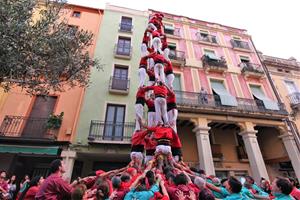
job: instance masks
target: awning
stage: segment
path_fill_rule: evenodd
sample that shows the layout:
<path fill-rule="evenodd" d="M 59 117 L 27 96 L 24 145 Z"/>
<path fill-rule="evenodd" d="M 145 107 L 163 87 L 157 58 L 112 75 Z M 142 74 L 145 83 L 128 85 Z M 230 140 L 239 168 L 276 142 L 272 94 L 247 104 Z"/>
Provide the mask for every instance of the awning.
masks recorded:
<path fill-rule="evenodd" d="M 280 110 L 277 102 L 271 100 L 267 98 L 263 92 L 260 87 L 254 86 L 250 86 L 252 93 L 256 98 L 262 101 L 266 109 L 273 110 Z"/>
<path fill-rule="evenodd" d="M 0 153 L 7 153 L 24 154 L 28 154 L 49 155 L 58 155 L 59 149 L 59 147 L 50 147 L 32 146 L 26 146 L 8 145 L 0 145 Z"/>
<path fill-rule="evenodd" d="M 231 106 L 238 106 L 237 101 L 235 97 L 229 94 L 222 82 L 216 81 L 211 81 L 211 84 L 213 91 L 219 95 L 221 102 L 222 105 Z"/>
<path fill-rule="evenodd" d="M 168 47 L 171 48 L 177 49 L 176 48 L 176 44 L 174 43 L 168 43 Z"/>

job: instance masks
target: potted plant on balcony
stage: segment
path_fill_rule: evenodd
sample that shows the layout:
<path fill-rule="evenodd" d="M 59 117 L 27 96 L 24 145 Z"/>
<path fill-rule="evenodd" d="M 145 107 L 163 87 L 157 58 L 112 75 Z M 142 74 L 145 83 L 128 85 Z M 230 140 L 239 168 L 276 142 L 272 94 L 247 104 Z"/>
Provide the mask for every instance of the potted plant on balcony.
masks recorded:
<path fill-rule="evenodd" d="M 49 136 L 55 139 L 56 139 L 57 135 L 58 134 L 56 134 L 58 130 L 61 126 L 64 114 L 64 112 L 62 112 L 58 115 L 52 114 L 51 113 L 48 119 L 46 124 L 46 128 L 47 128 L 49 132 Z"/>

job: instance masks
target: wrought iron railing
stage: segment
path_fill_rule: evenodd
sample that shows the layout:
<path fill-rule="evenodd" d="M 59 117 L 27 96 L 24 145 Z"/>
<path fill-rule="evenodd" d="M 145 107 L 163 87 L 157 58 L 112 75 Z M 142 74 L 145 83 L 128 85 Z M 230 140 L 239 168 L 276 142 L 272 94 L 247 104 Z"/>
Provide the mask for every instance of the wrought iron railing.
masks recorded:
<path fill-rule="evenodd" d="M 119 26 L 119 30 L 123 32 L 132 32 L 133 26 L 132 24 L 122 23 L 120 23 Z"/>
<path fill-rule="evenodd" d="M 249 46 L 248 42 L 238 40 L 232 39 L 230 41 L 233 48 L 238 48 L 250 50 L 250 46 Z"/>
<path fill-rule="evenodd" d="M 240 98 L 236 98 L 237 102 L 237 106 L 230 106 L 222 105 L 221 101 L 218 95 L 200 93 L 181 91 L 175 91 L 178 106 L 190 107 L 194 109 L 202 109 L 200 110 L 210 109 L 219 110 L 223 112 L 225 111 L 230 112 L 240 112 L 259 113 L 282 114 L 286 115 L 288 111 L 286 111 L 283 103 L 278 103 L 279 109 L 280 110 L 270 110 L 266 108 L 263 104 L 253 99 Z"/>
<path fill-rule="evenodd" d="M 293 106 L 300 105 L 300 92 L 295 92 L 293 93 L 288 95 L 288 98 L 290 102 L 291 106 Z"/>
<path fill-rule="evenodd" d="M 99 141 L 112 141 L 129 142 L 134 131 L 135 127 L 135 123 L 131 122 L 125 122 L 121 123 L 115 122 L 108 122 L 96 120 L 92 120 L 90 126 L 89 135 L 88 140 L 92 142 Z"/>
<path fill-rule="evenodd" d="M 201 32 L 197 32 L 196 35 L 197 40 L 200 41 L 207 42 L 211 43 L 218 44 L 217 39 L 217 37 L 213 35 L 207 34 L 201 34 Z"/>
<path fill-rule="evenodd" d="M 59 130 L 51 130 L 47 129 L 47 124 L 48 118 L 36 118 L 32 117 L 16 116 L 5 116 L 0 128 L 0 136 L 13 137 L 29 138 L 40 139 L 56 139 L 58 131 Z"/>
<path fill-rule="evenodd" d="M 130 80 L 127 78 L 123 78 L 112 76 L 111 75 L 110 80 L 109 89 L 112 90 L 129 91 Z"/>
<path fill-rule="evenodd" d="M 174 50 L 170 50 L 169 57 L 170 59 L 180 61 L 185 61 L 185 53 L 184 51 Z"/>
<path fill-rule="evenodd" d="M 249 72 L 257 73 L 260 74 L 264 74 L 264 72 L 262 66 L 258 64 L 250 63 L 242 62 L 244 63 L 240 63 L 239 66 L 240 67 L 242 68 L 242 73 Z"/>
<path fill-rule="evenodd" d="M 201 59 L 203 64 L 203 67 L 209 67 L 211 66 L 223 68 L 227 69 L 227 64 L 225 59 L 223 58 L 225 57 L 223 57 L 216 59 L 212 59 L 207 55 L 203 55 Z"/>
<path fill-rule="evenodd" d="M 132 46 L 128 47 L 121 46 L 117 44 L 115 44 L 115 48 L 114 49 L 115 55 L 124 56 L 126 56 L 131 57 L 132 53 Z"/>

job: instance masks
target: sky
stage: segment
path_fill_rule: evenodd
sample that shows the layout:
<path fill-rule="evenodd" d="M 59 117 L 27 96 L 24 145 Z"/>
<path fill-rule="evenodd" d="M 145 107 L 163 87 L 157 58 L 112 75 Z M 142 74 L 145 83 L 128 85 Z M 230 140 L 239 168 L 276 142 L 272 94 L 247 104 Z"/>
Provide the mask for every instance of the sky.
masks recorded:
<path fill-rule="evenodd" d="M 289 58 L 292 56 L 300 61 L 300 0 L 68 0 L 69 3 L 104 9 L 106 3 L 113 5 L 140 10 L 145 10 L 152 9 L 169 13 L 221 24 L 238 28 L 246 29 L 251 36 L 257 49 L 267 55 L 283 58 Z"/>

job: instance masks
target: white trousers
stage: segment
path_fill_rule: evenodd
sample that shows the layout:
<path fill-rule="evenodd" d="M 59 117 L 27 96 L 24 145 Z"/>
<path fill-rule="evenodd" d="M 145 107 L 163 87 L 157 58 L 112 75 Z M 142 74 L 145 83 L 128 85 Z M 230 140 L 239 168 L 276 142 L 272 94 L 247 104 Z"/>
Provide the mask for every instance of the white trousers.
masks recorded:
<path fill-rule="evenodd" d="M 173 73 L 169 74 L 166 76 L 167 81 L 166 79 L 166 82 L 167 86 L 172 90 L 173 88 L 173 84 L 175 77 Z"/>
<path fill-rule="evenodd" d="M 176 123 L 178 115 L 178 110 L 174 108 L 175 109 L 173 109 L 169 111 L 168 112 L 168 116 L 169 124 L 173 130 L 177 133 L 177 128 Z"/>
<path fill-rule="evenodd" d="M 140 87 L 144 86 L 146 77 L 147 76 L 145 68 L 139 68 L 138 72 L 139 80 L 139 87 Z"/>
<path fill-rule="evenodd" d="M 141 122 L 143 121 L 143 112 L 144 108 L 142 104 L 135 104 L 135 108 L 136 122 L 135 131 L 141 130 L 141 124 L 142 126 Z"/>
<path fill-rule="evenodd" d="M 165 83 L 165 76 L 164 69 L 164 65 L 160 63 L 156 63 L 158 64 L 155 64 L 154 68 L 155 78 L 160 81 L 164 83 Z"/>
<path fill-rule="evenodd" d="M 147 46 L 144 42 L 141 47 L 141 57 L 143 57 L 147 55 L 148 55 Z"/>
<path fill-rule="evenodd" d="M 148 112 L 148 126 L 150 127 L 154 127 L 155 125 L 156 113 L 154 112 Z"/>
<path fill-rule="evenodd" d="M 143 157 L 143 153 L 141 152 L 131 152 L 130 156 L 131 160 L 138 159 L 136 160 L 142 161 L 144 156 Z"/>
<path fill-rule="evenodd" d="M 157 147 L 156 145 L 156 149 L 155 153 L 158 154 L 156 153 L 161 153 L 166 155 L 173 152 L 171 152 L 171 147 L 170 146 L 162 145 L 158 145 Z"/>
<path fill-rule="evenodd" d="M 151 42 L 151 46 L 152 46 L 155 52 L 160 51 L 158 52 L 163 53 L 161 49 L 162 47 L 161 39 L 158 37 L 154 37 L 156 38 L 153 38 Z"/>
<path fill-rule="evenodd" d="M 167 60 L 171 60 L 169 59 L 169 55 L 170 49 L 169 48 L 165 48 L 163 54 L 164 54 L 164 58 Z"/>
<path fill-rule="evenodd" d="M 166 99 L 161 97 L 156 97 L 154 102 L 155 106 L 156 115 L 155 118 L 155 125 L 162 124 L 163 124 L 162 118 L 163 118 L 165 126 L 166 125 L 168 124 L 168 119 L 167 108 Z"/>

